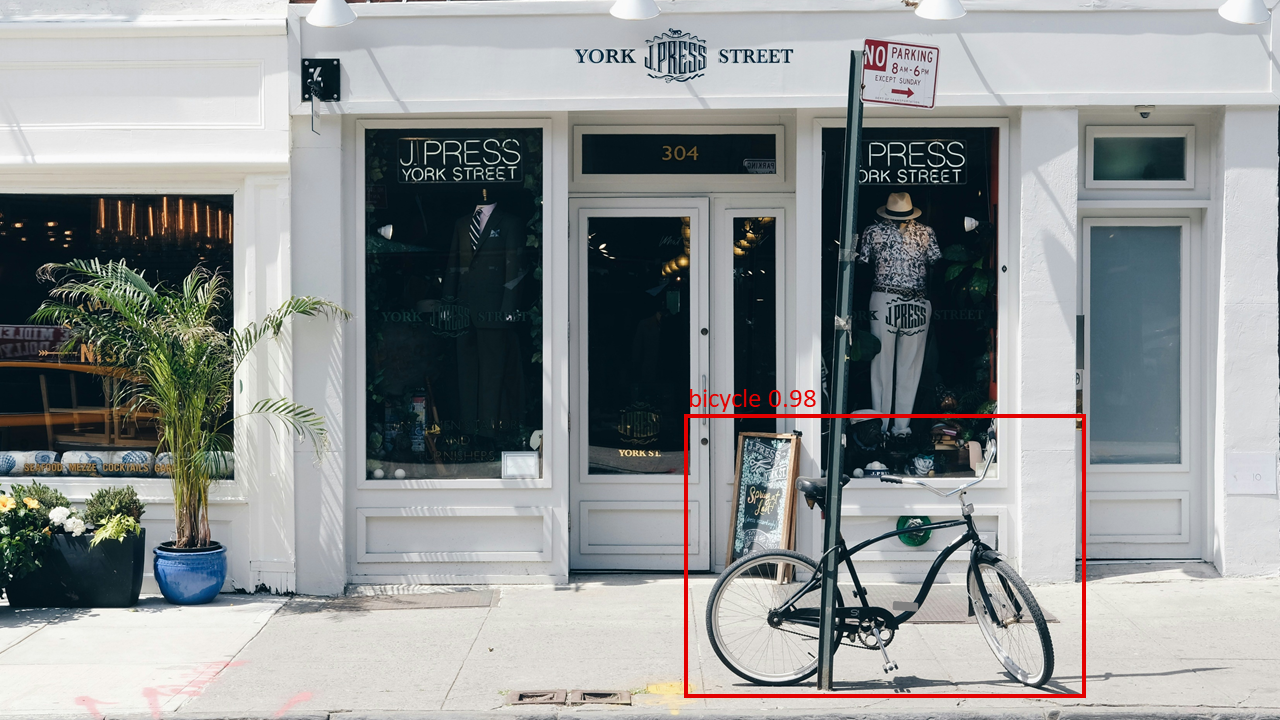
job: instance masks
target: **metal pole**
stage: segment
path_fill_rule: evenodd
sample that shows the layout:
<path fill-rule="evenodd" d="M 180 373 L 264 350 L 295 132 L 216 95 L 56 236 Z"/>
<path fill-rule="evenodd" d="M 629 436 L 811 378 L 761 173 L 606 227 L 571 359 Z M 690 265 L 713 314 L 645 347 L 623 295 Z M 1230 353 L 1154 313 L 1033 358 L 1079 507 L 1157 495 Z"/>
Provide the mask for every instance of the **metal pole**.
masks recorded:
<path fill-rule="evenodd" d="M 860 95 L 862 55 L 861 51 L 852 51 L 850 64 L 840 237 L 839 269 L 833 350 L 833 383 L 830 408 L 832 413 L 847 414 L 847 363 L 852 331 L 851 307 L 857 240 L 858 178 L 862 132 L 862 101 Z M 837 646 L 834 612 L 839 563 L 836 553 L 828 552 L 839 544 L 842 470 L 845 418 L 834 418 L 831 423 L 830 444 L 827 467 L 827 502 L 824 537 L 824 560 L 821 570 L 823 577 L 820 611 L 817 686 L 819 691 L 831 691 L 833 659 Z"/>

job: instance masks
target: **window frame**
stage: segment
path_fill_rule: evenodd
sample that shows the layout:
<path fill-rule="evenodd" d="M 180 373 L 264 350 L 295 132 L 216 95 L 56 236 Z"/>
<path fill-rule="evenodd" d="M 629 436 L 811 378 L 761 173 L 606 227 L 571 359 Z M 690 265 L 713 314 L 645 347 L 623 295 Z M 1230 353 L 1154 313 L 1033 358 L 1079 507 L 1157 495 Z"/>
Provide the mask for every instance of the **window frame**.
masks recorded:
<path fill-rule="evenodd" d="M 556 345 L 550 333 L 544 328 L 542 349 L 542 469 L 540 478 L 390 478 L 370 479 L 366 473 L 368 429 L 367 425 L 366 258 L 363 235 L 367 196 L 365 189 L 366 130 L 471 130 L 542 129 L 542 150 L 543 234 L 541 250 L 543 254 L 543 305 L 545 309 L 550 294 L 548 289 L 561 280 L 550 262 L 548 247 L 550 217 L 555 211 L 547 200 L 552 178 L 548 160 L 553 158 L 555 144 L 552 119 L 546 118 L 472 118 L 443 120 L 423 119 L 402 119 L 392 120 L 360 119 L 355 122 L 355 231 L 359 239 L 351 243 L 355 281 L 354 303 L 355 363 L 355 407 L 354 468 L 357 490 L 444 489 L 510 489 L 551 488 L 552 440 L 554 392 L 552 363 L 556 354 L 548 351 Z"/>
<path fill-rule="evenodd" d="M 1084 176 L 1086 189 L 1194 189 L 1196 185 L 1195 170 L 1195 159 L 1196 149 L 1194 125 L 1148 126 L 1144 125 L 1124 126 L 1085 126 L 1085 171 Z M 1180 137 L 1184 139 L 1184 180 L 1094 180 L 1094 139 L 1112 137 L 1148 137 L 1153 138 Z"/>
<path fill-rule="evenodd" d="M 1095 227 L 1127 226 L 1132 227 L 1180 227 L 1179 288 L 1180 293 L 1179 312 L 1180 329 L 1179 368 L 1180 415 L 1179 422 L 1180 461 L 1176 463 L 1095 463 L 1090 455 L 1086 457 L 1090 472 L 1121 473 L 1162 473 L 1190 471 L 1190 455 L 1191 417 L 1190 413 L 1192 321 L 1190 295 L 1192 288 L 1189 262 L 1192 244 L 1193 218 L 1185 216 L 1162 217 L 1082 217 L 1083 236 L 1082 241 L 1084 334 L 1083 409 L 1087 417 L 1091 409 L 1092 382 L 1091 377 L 1091 349 L 1091 270 L 1092 232 Z M 1093 442 L 1092 428 L 1087 442 Z"/>

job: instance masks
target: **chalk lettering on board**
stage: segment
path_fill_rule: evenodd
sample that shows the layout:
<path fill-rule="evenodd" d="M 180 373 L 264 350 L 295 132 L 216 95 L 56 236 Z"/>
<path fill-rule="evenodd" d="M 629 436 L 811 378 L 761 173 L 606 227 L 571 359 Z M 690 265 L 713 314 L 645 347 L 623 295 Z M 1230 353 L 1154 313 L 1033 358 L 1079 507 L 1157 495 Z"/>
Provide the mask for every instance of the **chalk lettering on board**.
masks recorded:
<path fill-rule="evenodd" d="M 799 437 L 789 434 L 742 433 L 739 439 L 738 459 L 728 563 L 747 555 L 762 550 L 789 547 L 792 542 L 791 517 L 794 511 L 794 486 Z"/>

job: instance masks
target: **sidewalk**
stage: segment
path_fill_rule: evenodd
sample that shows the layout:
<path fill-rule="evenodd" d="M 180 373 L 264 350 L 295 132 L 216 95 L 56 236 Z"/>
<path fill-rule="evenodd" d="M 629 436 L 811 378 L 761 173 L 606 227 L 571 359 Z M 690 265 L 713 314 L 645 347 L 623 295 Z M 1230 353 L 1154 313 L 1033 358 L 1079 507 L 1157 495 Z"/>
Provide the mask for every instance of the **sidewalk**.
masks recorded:
<path fill-rule="evenodd" d="M 0 611 L 0 715 L 183 717 L 458 717 L 484 715 L 626 715 L 769 716 L 839 713 L 845 717 L 1135 717 L 1162 717 L 1189 712 L 1226 717 L 1280 717 L 1280 579 L 1241 580 L 1203 579 L 1205 565 L 1173 565 L 1159 572 L 1134 573 L 1135 566 L 1099 566 L 1088 586 L 1088 699 L 1052 697 L 1080 690 L 1080 584 L 1034 586 L 1037 599 L 1059 622 L 1050 625 L 1058 662 L 1044 699 L 912 698 L 922 693 L 1027 692 L 1005 676 L 974 625 L 908 625 L 888 648 L 901 670 L 886 677 L 874 653 L 843 648 L 835 660 L 839 692 L 901 693 L 902 699 L 822 698 L 808 685 L 773 690 L 746 684 L 721 666 L 706 641 L 701 621 L 713 577 L 692 578 L 690 672 L 695 693 L 799 692 L 813 697 L 781 699 L 687 699 L 682 696 L 682 578 L 645 575 L 584 575 L 561 587 L 429 588 L 431 598 L 322 599 L 224 595 L 212 605 L 182 609 L 151 597 L 132 610 Z M 634 693 L 632 707 L 504 706 L 512 690 L 625 690 Z M 419 602 L 455 607 L 379 609 Z"/>

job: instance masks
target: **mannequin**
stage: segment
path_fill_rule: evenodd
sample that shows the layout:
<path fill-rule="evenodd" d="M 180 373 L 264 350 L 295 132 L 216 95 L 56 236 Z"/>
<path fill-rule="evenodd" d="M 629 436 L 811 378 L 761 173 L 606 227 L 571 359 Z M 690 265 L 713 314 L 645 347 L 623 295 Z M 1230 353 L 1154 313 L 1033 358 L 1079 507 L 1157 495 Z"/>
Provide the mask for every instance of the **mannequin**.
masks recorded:
<path fill-rule="evenodd" d="M 873 264 L 875 278 L 869 304 L 872 331 L 881 341 L 881 351 L 870 361 L 872 407 L 879 413 L 911 413 L 920 380 L 932 309 L 926 296 L 928 268 L 942 256 L 934 229 L 914 221 L 922 212 L 913 206 L 909 193 L 891 193 L 886 204 L 876 210 L 883 219 L 866 228 L 862 234 L 858 262 Z M 895 418 L 893 422 L 893 434 L 898 437 L 910 436 L 909 418 Z M 890 418 L 882 420 L 882 430 L 889 432 Z"/>
<path fill-rule="evenodd" d="M 517 423 L 523 404 L 523 375 L 520 369 L 518 337 L 516 333 L 518 292 L 517 287 L 523 277 L 520 273 L 521 251 L 525 243 L 524 225 L 517 217 L 503 212 L 484 188 L 473 211 L 455 221 L 443 296 L 469 308 L 470 326 L 457 340 L 458 381 L 462 425 L 483 437 L 494 437 L 499 429 L 512 427 Z"/>

